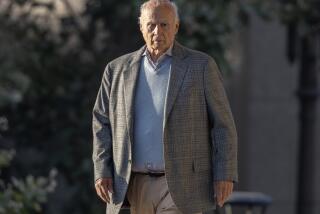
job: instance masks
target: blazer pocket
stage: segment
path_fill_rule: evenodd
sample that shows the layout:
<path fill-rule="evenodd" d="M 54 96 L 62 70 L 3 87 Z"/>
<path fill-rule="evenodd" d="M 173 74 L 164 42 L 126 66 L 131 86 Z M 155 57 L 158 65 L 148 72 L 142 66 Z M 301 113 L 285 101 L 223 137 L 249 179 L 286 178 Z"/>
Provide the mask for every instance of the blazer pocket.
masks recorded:
<path fill-rule="evenodd" d="M 206 172 L 210 170 L 210 163 L 208 159 L 209 158 L 198 158 L 193 160 L 193 171 L 197 173 L 202 172 Z"/>

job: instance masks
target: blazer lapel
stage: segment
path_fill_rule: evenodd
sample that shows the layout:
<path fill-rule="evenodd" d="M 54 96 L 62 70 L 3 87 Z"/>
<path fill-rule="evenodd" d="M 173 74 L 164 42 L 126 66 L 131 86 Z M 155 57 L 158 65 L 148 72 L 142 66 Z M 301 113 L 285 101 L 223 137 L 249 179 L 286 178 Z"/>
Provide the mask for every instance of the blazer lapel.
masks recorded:
<path fill-rule="evenodd" d="M 133 57 L 131 62 L 127 68 L 123 73 L 124 83 L 123 88 L 124 86 L 124 95 L 125 103 L 126 117 L 127 127 L 131 144 L 133 141 L 133 128 L 134 104 L 136 85 L 141 62 L 141 56 L 144 50 L 145 50 L 145 46 L 144 46 L 140 49 L 139 49 Z"/>
<path fill-rule="evenodd" d="M 188 69 L 188 64 L 183 60 L 185 59 L 186 55 L 182 46 L 177 42 L 175 42 L 174 45 L 173 49 L 171 71 L 168 89 L 167 96 L 167 98 L 164 111 L 165 111 L 164 124 L 165 124 L 172 109 L 176 98 L 183 82 L 186 73 Z"/>
<path fill-rule="evenodd" d="M 173 48 L 171 71 L 169 83 L 168 87 L 167 98 L 164 111 L 164 124 L 165 124 L 174 104 L 176 98 L 183 82 L 186 73 L 188 69 L 188 64 L 184 60 L 186 56 L 185 52 L 182 46 L 177 42 L 175 42 Z M 123 73 L 124 83 L 124 93 L 126 112 L 126 117 L 127 127 L 129 134 L 130 141 L 133 142 L 134 106 L 135 93 L 137 80 L 141 62 L 141 56 L 145 49 L 144 45 L 133 57 L 131 62 L 127 68 Z"/>

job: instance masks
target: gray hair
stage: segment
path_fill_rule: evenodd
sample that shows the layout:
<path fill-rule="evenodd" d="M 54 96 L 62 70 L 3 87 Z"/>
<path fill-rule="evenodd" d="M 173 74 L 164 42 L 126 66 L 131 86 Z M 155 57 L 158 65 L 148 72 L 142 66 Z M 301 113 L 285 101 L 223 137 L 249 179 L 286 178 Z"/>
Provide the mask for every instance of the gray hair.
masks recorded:
<path fill-rule="evenodd" d="M 178 22 L 179 22 L 179 17 L 177 5 L 173 2 L 168 0 L 148 0 L 141 5 L 140 10 L 140 15 L 138 19 L 138 23 L 141 24 L 142 18 L 142 14 L 143 16 L 144 12 L 157 7 L 161 5 L 167 6 L 168 7 L 174 12 L 175 16 L 175 21 Z"/>

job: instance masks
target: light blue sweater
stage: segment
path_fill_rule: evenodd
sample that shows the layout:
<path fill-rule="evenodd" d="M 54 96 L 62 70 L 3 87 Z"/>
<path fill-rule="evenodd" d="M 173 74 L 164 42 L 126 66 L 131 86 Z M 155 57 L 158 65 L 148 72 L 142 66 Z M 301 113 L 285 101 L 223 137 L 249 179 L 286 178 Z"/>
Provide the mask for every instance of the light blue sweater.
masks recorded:
<path fill-rule="evenodd" d="M 165 54 L 160 57 L 157 63 L 153 63 L 147 51 L 143 54 L 138 79 L 135 98 L 134 127 L 133 159 L 132 171 L 139 172 L 164 172 L 163 143 L 163 127 L 164 107 L 166 99 L 168 84 L 171 69 L 172 53 L 171 55 L 172 47 Z"/>

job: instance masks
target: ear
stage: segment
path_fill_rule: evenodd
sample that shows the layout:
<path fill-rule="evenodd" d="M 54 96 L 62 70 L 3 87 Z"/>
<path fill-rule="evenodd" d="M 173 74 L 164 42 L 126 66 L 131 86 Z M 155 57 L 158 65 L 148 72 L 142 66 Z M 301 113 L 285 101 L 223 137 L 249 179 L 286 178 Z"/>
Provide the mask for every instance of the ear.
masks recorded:
<path fill-rule="evenodd" d="M 177 34 L 179 29 L 179 24 L 178 20 L 175 24 L 175 34 Z"/>

